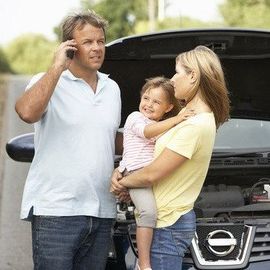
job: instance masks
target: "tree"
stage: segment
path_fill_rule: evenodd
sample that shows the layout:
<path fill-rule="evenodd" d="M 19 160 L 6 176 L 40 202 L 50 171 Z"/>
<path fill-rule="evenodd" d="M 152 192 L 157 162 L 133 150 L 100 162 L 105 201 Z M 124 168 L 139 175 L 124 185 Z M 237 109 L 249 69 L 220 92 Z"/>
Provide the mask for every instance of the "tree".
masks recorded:
<path fill-rule="evenodd" d="M 153 31 L 154 30 L 159 30 L 196 27 L 213 27 L 222 26 L 221 22 L 204 22 L 184 16 L 172 18 L 165 18 L 164 13 L 166 5 L 166 0 L 90 0 L 80 0 L 82 10 L 88 11 L 88 9 L 93 10 L 109 21 L 109 28 L 107 32 L 107 42 L 111 41 L 120 37 Z M 61 34 L 60 26 L 55 26 L 54 31 L 60 42 L 60 32 Z"/>
<path fill-rule="evenodd" d="M 8 62 L 7 58 L 3 49 L 1 47 L 0 50 L 0 73 L 7 73 L 11 72 L 11 69 Z"/>
<path fill-rule="evenodd" d="M 270 28 L 270 15 L 269 17 L 270 9 L 270 0 L 228 0 L 223 4 L 219 8 L 225 22 L 228 26 L 237 27 L 262 28 Z"/>
<path fill-rule="evenodd" d="M 51 62 L 56 44 L 48 40 L 43 36 L 39 34 L 27 34 L 19 37 L 12 41 L 6 49 L 6 53 L 7 59 L 13 71 L 20 74 L 32 74 L 37 73 L 42 71 L 46 71 Z"/>
<path fill-rule="evenodd" d="M 126 36 L 135 33 L 135 26 L 138 21 L 142 20 L 147 18 L 147 1 L 143 0 L 102 0 L 98 1 L 92 0 L 82 0 L 81 3 L 83 10 L 92 9 L 106 19 L 109 23 L 109 29 L 107 32 L 107 41 L 110 41 L 120 37 Z"/>

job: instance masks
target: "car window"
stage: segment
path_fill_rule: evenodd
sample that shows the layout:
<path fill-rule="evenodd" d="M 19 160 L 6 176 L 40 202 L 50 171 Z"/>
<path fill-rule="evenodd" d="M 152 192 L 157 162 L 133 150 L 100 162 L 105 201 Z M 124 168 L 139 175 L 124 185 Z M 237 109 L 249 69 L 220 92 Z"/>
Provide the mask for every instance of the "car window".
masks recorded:
<path fill-rule="evenodd" d="M 218 130 L 215 143 L 215 148 L 214 146 L 215 151 L 230 149 L 240 149 L 250 148 L 248 149 L 255 148 L 259 148 L 270 147 L 270 121 L 253 120 L 241 119 L 231 119 L 222 125 Z"/>

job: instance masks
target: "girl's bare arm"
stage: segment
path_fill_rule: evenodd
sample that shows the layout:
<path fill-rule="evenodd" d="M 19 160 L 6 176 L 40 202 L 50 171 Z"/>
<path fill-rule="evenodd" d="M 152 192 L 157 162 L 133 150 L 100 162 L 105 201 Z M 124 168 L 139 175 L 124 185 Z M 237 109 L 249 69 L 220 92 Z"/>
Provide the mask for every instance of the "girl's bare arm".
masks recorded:
<path fill-rule="evenodd" d="M 144 136 L 149 139 L 159 135 L 168 130 L 176 125 L 192 116 L 196 115 L 195 114 L 194 110 L 186 110 L 182 111 L 177 115 L 168 119 L 153 123 L 147 125 L 144 130 Z"/>

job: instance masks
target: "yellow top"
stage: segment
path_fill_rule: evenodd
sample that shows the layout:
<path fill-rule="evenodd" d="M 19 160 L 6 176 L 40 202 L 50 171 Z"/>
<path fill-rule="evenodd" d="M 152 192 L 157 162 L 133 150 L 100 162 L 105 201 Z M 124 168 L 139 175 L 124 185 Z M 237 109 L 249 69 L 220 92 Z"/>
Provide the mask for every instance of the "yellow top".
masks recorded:
<path fill-rule="evenodd" d="M 216 129 L 215 121 L 213 113 L 201 113 L 182 122 L 164 134 L 157 140 L 155 148 L 155 158 L 163 151 L 165 147 L 179 154 L 188 158 L 182 165 L 171 174 L 154 185 L 153 189 L 156 200 L 158 212 L 157 227 L 166 227 L 173 224 L 184 214 L 190 211 L 193 207 L 194 203 L 198 196 L 203 185 L 207 173 L 215 139 Z"/>

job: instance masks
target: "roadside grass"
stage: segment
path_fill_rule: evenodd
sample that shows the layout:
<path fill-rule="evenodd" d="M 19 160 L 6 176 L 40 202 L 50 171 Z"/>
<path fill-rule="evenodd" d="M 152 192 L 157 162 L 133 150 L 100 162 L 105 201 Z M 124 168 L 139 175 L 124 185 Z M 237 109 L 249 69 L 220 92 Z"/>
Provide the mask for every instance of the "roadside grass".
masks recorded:
<path fill-rule="evenodd" d="M 5 105 L 6 93 L 6 87 L 7 85 L 5 77 L 6 76 L 0 75 L 0 138 L 2 138 L 2 133 L 3 121 L 3 117 Z"/>

